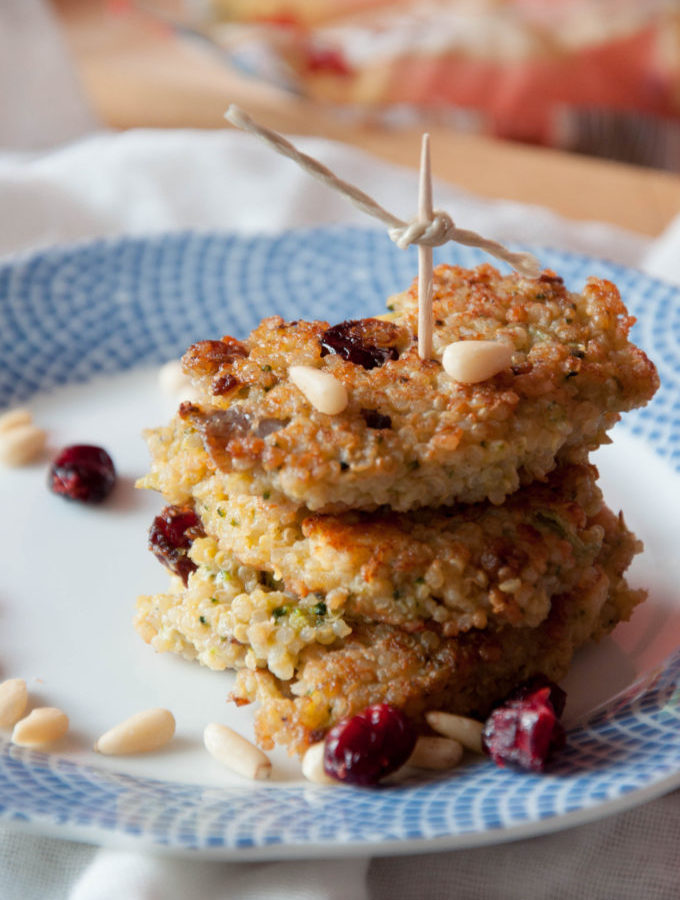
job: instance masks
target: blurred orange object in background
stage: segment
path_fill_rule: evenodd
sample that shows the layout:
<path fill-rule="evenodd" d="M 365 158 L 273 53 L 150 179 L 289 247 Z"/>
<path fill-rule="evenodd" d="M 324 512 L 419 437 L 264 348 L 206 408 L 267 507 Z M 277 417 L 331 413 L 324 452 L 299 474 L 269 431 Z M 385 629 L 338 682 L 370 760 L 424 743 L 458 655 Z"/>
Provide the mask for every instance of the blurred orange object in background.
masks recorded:
<path fill-rule="evenodd" d="M 434 119 L 495 136 L 575 150 L 665 168 L 680 168 L 680 0 L 391 0 L 212 0 L 212 13 L 221 24 L 213 26 L 217 39 L 233 50 L 236 59 L 253 59 L 265 48 L 284 62 L 299 92 L 306 97 L 389 122 Z"/>

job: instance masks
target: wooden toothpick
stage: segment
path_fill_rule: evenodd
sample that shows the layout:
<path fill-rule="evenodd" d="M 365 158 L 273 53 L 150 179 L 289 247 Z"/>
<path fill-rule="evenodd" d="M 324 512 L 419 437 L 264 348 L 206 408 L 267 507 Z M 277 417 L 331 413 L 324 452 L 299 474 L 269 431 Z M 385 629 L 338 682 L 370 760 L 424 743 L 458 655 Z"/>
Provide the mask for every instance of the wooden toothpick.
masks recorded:
<path fill-rule="evenodd" d="M 418 352 L 421 359 L 428 359 L 432 358 L 433 344 L 432 338 L 433 324 L 432 296 L 433 292 L 433 250 L 431 246 L 418 244 Z M 421 222 L 428 223 L 433 220 L 432 187 L 429 134 L 425 133 L 422 138 L 420 166 L 418 215 Z"/>

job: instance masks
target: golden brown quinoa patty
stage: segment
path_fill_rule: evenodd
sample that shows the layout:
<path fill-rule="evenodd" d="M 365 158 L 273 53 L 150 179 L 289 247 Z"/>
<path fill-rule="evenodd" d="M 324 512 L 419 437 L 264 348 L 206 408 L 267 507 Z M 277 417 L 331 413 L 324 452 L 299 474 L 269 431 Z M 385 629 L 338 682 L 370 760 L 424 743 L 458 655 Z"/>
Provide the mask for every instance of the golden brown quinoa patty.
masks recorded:
<path fill-rule="evenodd" d="M 257 741 L 266 749 L 281 743 L 300 755 L 339 721 L 375 703 L 386 702 L 400 708 L 425 731 L 424 713 L 435 708 L 484 719 L 493 705 L 508 694 L 513 687 L 539 672 L 558 682 L 567 672 L 577 649 L 591 640 L 598 640 L 610 632 L 617 623 L 628 619 L 635 605 L 645 600 L 645 591 L 630 589 L 622 575 L 639 546 L 632 535 L 620 525 L 609 532 L 599 564 L 585 573 L 575 590 L 554 599 L 549 617 L 536 628 L 506 628 L 498 630 L 471 631 L 454 638 L 443 638 L 434 627 L 413 634 L 386 624 L 358 624 L 348 638 L 329 648 L 310 645 L 301 655 L 298 673 L 294 682 L 282 682 L 265 670 L 240 670 L 232 697 L 237 703 L 260 702 L 254 718 Z"/>
<path fill-rule="evenodd" d="M 600 503 L 590 467 L 578 467 L 555 475 L 566 494 L 574 490 L 573 510 L 563 495 L 530 543 L 535 566 L 555 552 L 563 561 L 544 582 L 551 592 L 543 620 L 534 627 L 495 623 L 500 627 L 473 628 L 452 638 L 435 616 L 397 625 L 388 610 L 333 610 L 328 594 L 309 594 L 300 598 L 260 570 L 241 564 L 232 554 L 220 549 L 214 535 L 196 540 L 190 554 L 198 566 L 185 588 L 177 578 L 171 593 L 139 598 L 136 625 L 142 637 L 159 651 L 173 651 L 215 669 L 236 668 L 240 671 L 234 696 L 239 703 L 258 699 L 262 705 L 256 717 L 258 739 L 266 746 L 281 742 L 297 753 L 342 717 L 384 700 L 404 708 L 416 720 L 428 709 L 439 708 L 478 715 L 517 682 L 539 670 L 557 679 L 564 675 L 578 646 L 609 631 L 617 621 L 627 618 L 644 593 L 629 590 L 622 575 L 641 546 L 621 519 Z M 485 506 L 474 525 L 488 527 L 474 544 L 480 560 L 488 555 L 489 571 L 494 571 L 498 549 L 495 526 L 497 509 Z M 485 607 L 484 593 L 470 583 L 471 601 Z M 533 485 L 523 493 L 552 492 L 555 499 L 555 486 Z M 593 491 L 591 518 L 579 503 Z M 584 532 L 590 531 L 593 547 L 585 548 Z M 526 516 L 534 516 L 536 509 L 528 499 Z"/>
<path fill-rule="evenodd" d="M 593 466 L 565 466 L 553 471 L 545 483 L 535 482 L 507 499 L 501 507 L 486 503 L 444 509 L 421 509 L 399 514 L 385 508 L 371 513 L 312 514 L 282 498 L 266 498 L 251 492 L 248 476 L 218 474 L 195 487 L 193 496 L 206 532 L 218 541 L 221 550 L 248 565 L 272 574 L 282 590 L 303 598 L 316 593 L 334 613 L 417 630 L 433 619 L 448 637 L 471 627 L 538 625 L 548 614 L 552 596 L 572 589 L 584 569 L 593 564 L 601 549 L 604 531 L 600 518 L 606 514 Z"/>
<path fill-rule="evenodd" d="M 421 361 L 416 352 L 416 287 L 392 299 L 390 321 L 366 319 L 329 328 L 327 323 L 265 319 L 244 343 L 230 337 L 196 343 L 183 358 L 202 399 L 183 406 L 168 427 L 147 432 L 153 466 L 139 485 L 161 491 L 167 502 L 194 506 L 206 532 L 195 540 L 189 554 L 197 567 L 186 585 L 173 577 L 171 592 L 139 598 L 136 628 L 158 651 L 173 651 L 216 669 L 237 668 L 236 703 L 260 702 L 255 721 L 259 742 L 267 748 L 277 742 L 300 754 L 339 720 L 381 700 L 395 704 L 423 728 L 423 712 L 436 708 L 481 716 L 516 684 L 539 671 L 557 680 L 565 674 L 576 649 L 628 617 L 645 592 L 628 589 L 623 574 L 641 545 L 603 502 L 586 454 L 601 443 L 622 411 L 647 403 L 659 384 L 655 368 L 628 340 L 630 319 L 613 284 L 591 279 L 580 295 L 567 292 L 560 278 L 546 271 L 537 281 L 502 275 L 488 265 L 470 271 L 442 265 L 435 274 L 433 360 Z M 512 367 L 478 385 L 461 385 L 446 375 L 439 360 L 451 340 L 499 340 L 513 346 Z M 289 366 L 303 364 L 330 372 L 348 389 L 348 409 L 334 417 L 318 413 L 288 378 Z"/>
<path fill-rule="evenodd" d="M 423 361 L 417 355 L 417 299 L 415 286 L 391 300 L 392 322 L 368 318 L 333 332 L 353 344 L 353 359 L 368 349 L 380 364 L 368 369 L 330 349 L 327 322 L 285 322 L 277 317 L 265 319 L 243 343 L 229 337 L 196 343 L 184 356 L 184 367 L 203 396 L 198 404 L 184 404 L 170 428 L 149 433 L 153 467 L 146 486 L 177 491 L 173 474 L 163 470 L 168 456 L 162 445 L 203 444 L 210 470 L 250 472 L 260 492 L 279 492 L 311 510 L 373 509 L 384 504 L 397 511 L 488 499 L 497 504 L 522 484 L 545 476 L 560 459 L 579 462 L 605 439 L 605 434 L 623 411 L 645 404 L 659 385 L 654 365 L 627 338 L 632 322 L 613 283 L 591 278 L 580 295 L 566 290 L 560 278 L 546 271 L 537 281 L 500 273 L 487 264 L 470 270 L 449 266 L 436 267 L 434 290 L 434 359 Z M 514 347 L 513 367 L 478 385 L 459 384 L 445 373 L 440 362 L 443 349 L 453 340 L 499 340 Z M 289 366 L 303 364 L 329 372 L 346 386 L 349 406 L 336 417 L 319 413 L 288 378 Z"/>

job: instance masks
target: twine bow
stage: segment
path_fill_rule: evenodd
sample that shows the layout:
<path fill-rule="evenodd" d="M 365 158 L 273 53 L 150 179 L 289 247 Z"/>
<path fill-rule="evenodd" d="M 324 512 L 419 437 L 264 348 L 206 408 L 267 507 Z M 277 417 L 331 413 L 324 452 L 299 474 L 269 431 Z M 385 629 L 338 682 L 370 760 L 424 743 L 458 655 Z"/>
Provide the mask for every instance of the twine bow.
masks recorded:
<path fill-rule="evenodd" d="M 539 261 L 530 253 L 517 253 L 509 250 L 497 242 L 483 237 L 475 232 L 457 227 L 448 213 L 435 209 L 431 218 L 424 220 L 419 216 L 410 222 L 405 222 L 385 209 L 366 193 L 335 175 L 332 171 L 312 157 L 300 151 L 291 143 L 277 133 L 257 123 L 238 107 L 231 104 L 224 117 L 234 125 L 261 138 L 278 152 L 294 161 L 315 178 L 348 197 L 359 209 L 387 225 L 389 236 L 402 250 L 413 244 L 430 247 L 440 246 L 450 241 L 481 249 L 493 256 L 508 263 L 520 274 L 526 277 L 535 278 L 540 274 L 541 268 Z"/>

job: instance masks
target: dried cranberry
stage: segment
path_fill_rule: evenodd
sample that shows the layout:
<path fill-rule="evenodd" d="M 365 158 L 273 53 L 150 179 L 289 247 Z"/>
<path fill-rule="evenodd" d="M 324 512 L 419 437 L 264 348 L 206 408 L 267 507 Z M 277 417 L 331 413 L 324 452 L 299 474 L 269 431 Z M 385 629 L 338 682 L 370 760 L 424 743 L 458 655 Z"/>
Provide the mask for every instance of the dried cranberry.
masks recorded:
<path fill-rule="evenodd" d="M 327 774 L 341 781 L 362 785 L 374 784 L 404 764 L 412 753 L 416 740 L 416 731 L 400 710 L 386 703 L 382 703 L 367 708 L 360 713 L 339 723 L 330 730 L 325 739 L 324 768 Z"/>
<path fill-rule="evenodd" d="M 494 710 L 485 723 L 481 741 L 485 750 L 499 766 L 506 765 L 535 772 L 543 771 L 553 752 L 564 747 L 565 734 L 552 701 L 553 695 L 560 712 L 564 705 L 564 692 L 542 675 L 536 677 L 513 691 L 508 700 Z"/>
<path fill-rule="evenodd" d="M 180 576 L 186 586 L 190 573 L 196 570 L 196 564 L 188 557 L 188 552 L 195 538 L 205 535 L 199 518 L 191 507 L 167 506 L 162 511 L 160 515 L 155 517 L 149 531 L 149 548 L 160 562 L 171 571 Z"/>
<path fill-rule="evenodd" d="M 380 346 L 367 340 L 367 335 L 383 330 L 388 323 L 374 324 L 380 320 L 348 320 L 327 329 L 320 338 L 322 356 L 332 353 L 338 354 L 345 359 L 368 370 L 381 366 L 389 360 L 395 360 L 400 356 L 396 347 L 388 345 Z"/>
<path fill-rule="evenodd" d="M 116 480 L 116 473 L 111 457 L 102 447 L 91 445 L 73 445 L 63 449 L 55 459 L 49 471 L 48 484 L 51 491 L 68 499 L 85 503 L 99 503 L 107 497 L 113 488 Z"/>
<path fill-rule="evenodd" d="M 543 688 L 549 688 L 549 699 L 558 718 L 562 716 L 566 703 L 567 696 L 565 691 L 545 675 L 541 673 L 535 675 L 515 688 L 508 696 L 504 702 L 505 705 L 516 705 L 523 702 L 534 693 Z"/>

